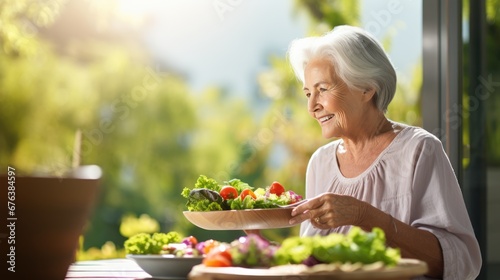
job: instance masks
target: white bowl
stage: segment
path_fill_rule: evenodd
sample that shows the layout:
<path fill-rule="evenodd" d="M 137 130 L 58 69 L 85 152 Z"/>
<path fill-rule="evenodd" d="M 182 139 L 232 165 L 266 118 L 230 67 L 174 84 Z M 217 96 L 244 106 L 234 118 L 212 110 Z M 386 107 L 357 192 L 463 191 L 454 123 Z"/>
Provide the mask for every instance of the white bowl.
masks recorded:
<path fill-rule="evenodd" d="M 186 279 L 193 266 L 198 265 L 202 263 L 203 257 L 176 257 L 172 255 L 136 255 L 130 254 L 125 257 L 133 260 L 147 273 L 154 277 L 172 279 Z"/>

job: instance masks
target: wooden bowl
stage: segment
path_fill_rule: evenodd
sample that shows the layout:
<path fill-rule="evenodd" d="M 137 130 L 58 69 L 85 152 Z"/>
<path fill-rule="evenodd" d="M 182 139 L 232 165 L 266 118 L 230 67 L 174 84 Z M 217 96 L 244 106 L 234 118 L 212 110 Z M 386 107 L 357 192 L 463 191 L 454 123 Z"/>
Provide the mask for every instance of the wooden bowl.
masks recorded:
<path fill-rule="evenodd" d="M 243 230 L 260 229 L 283 228 L 295 226 L 288 223 L 291 218 L 291 212 L 294 208 L 273 208 L 271 209 L 258 209 L 236 210 L 214 211 L 208 211 L 204 212 L 198 211 L 184 211 L 183 214 L 193 224 L 201 228 L 209 230 Z"/>

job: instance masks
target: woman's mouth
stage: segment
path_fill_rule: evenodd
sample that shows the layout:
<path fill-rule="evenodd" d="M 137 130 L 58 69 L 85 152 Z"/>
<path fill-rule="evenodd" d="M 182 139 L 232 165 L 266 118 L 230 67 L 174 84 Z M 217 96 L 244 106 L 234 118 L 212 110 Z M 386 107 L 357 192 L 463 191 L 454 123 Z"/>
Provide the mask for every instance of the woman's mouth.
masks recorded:
<path fill-rule="evenodd" d="M 320 123 L 323 123 L 328 121 L 334 117 L 333 113 L 332 115 L 330 115 L 324 116 L 318 119 Z"/>

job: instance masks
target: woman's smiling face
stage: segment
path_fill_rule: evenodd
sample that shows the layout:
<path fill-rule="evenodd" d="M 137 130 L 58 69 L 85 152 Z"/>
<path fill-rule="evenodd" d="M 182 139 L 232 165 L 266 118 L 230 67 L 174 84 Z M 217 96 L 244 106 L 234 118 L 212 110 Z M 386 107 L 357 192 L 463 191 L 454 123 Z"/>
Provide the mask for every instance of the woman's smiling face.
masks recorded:
<path fill-rule="evenodd" d="M 313 59 L 306 65 L 304 76 L 304 93 L 308 99 L 308 110 L 311 116 L 318 121 L 322 129 L 322 135 L 326 138 L 340 137 L 351 134 L 354 127 L 362 120 L 363 100 L 362 96 L 363 92 L 359 90 L 352 90 L 338 77 L 332 64 L 328 59 Z"/>

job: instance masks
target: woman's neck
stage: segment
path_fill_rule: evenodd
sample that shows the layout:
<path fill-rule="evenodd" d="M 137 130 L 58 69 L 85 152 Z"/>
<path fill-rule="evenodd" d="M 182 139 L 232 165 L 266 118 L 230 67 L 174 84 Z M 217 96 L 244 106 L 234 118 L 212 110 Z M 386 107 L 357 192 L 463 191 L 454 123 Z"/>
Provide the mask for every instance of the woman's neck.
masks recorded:
<path fill-rule="evenodd" d="M 343 137 L 342 136 L 343 142 L 339 147 L 338 152 L 340 156 L 349 156 L 352 160 L 357 161 L 363 158 L 368 154 L 378 154 L 389 145 L 394 138 L 397 132 L 396 131 L 393 123 L 385 117 L 385 115 L 381 112 L 377 111 L 377 113 L 369 114 L 363 117 L 363 121 L 359 123 L 352 133 Z"/>

